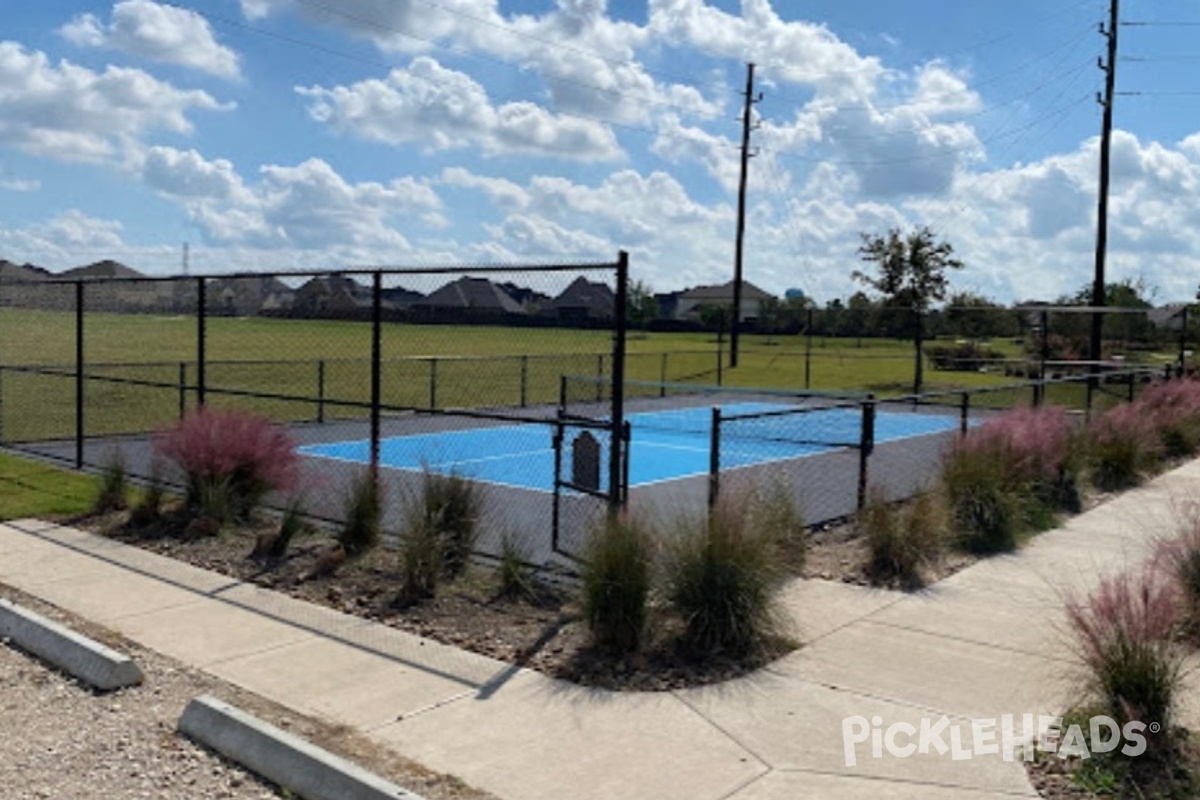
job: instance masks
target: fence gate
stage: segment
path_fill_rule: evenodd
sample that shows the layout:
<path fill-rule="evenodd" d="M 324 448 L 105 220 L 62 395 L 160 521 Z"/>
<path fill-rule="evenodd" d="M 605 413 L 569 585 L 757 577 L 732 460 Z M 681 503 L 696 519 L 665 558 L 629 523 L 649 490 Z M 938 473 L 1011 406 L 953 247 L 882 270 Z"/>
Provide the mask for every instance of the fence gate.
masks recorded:
<path fill-rule="evenodd" d="M 608 511 L 622 505 L 628 497 L 629 471 L 628 467 L 630 427 L 627 422 L 620 424 L 621 435 L 616 438 L 620 467 L 616 486 L 612 485 L 610 470 L 614 423 L 609 419 L 572 415 L 561 407 L 557 411 L 553 436 L 554 468 L 552 510 L 552 550 L 556 554 L 577 562 L 587 537 Z"/>

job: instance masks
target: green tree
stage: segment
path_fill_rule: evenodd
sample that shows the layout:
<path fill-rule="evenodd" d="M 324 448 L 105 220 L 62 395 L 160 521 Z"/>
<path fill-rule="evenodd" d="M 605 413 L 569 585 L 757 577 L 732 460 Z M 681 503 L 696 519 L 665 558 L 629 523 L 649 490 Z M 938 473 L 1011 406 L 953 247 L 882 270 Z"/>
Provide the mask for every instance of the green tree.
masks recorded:
<path fill-rule="evenodd" d="M 632 328 L 644 329 L 658 316 L 658 307 L 652 289 L 640 279 L 627 286 L 627 318 Z"/>
<path fill-rule="evenodd" d="M 948 306 L 945 310 L 944 319 L 947 332 L 955 336 L 971 339 L 998 338 L 1019 335 L 1021 329 L 1019 313 L 1005 307 L 982 295 L 966 291 L 952 293 L 948 299 Z"/>
<path fill-rule="evenodd" d="M 913 317 L 915 354 L 914 393 L 920 393 L 923 382 L 923 318 L 933 303 L 944 299 L 948 286 L 947 271 L 962 268 L 962 263 L 954 257 L 951 244 L 937 239 L 930 228 L 922 227 L 906 234 L 894 227 L 884 236 L 863 235 L 863 244 L 859 250 L 861 258 L 876 265 L 876 275 L 855 270 L 852 277 L 883 295 L 885 304 L 908 310 Z"/>

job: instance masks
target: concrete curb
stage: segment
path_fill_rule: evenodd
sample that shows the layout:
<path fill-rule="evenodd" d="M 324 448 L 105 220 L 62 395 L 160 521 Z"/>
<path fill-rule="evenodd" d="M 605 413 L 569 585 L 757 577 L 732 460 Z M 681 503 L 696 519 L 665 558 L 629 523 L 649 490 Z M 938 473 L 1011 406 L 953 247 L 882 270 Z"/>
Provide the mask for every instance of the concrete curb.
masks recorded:
<path fill-rule="evenodd" d="M 309 800 L 423 800 L 419 797 L 367 771 L 300 738 L 279 729 L 211 696 L 205 695 L 191 701 L 181 716 L 178 729 L 190 738 L 240 764 L 255 773 Z"/>
<path fill-rule="evenodd" d="M 128 657 L 5 599 L 0 599 L 0 638 L 8 638 L 21 648 L 47 661 L 97 689 L 107 691 L 142 683 L 143 675 L 141 669 Z"/>

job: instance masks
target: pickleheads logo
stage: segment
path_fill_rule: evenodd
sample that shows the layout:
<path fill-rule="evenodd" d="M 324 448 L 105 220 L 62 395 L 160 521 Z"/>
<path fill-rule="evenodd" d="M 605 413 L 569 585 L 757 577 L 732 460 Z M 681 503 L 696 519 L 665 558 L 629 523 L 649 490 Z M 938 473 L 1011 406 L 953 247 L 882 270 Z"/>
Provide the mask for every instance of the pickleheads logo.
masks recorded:
<path fill-rule="evenodd" d="M 973 719 L 968 722 L 955 722 L 945 715 L 938 718 L 922 718 L 918 723 L 896 722 L 885 727 L 882 717 L 851 716 L 842 720 L 842 728 L 845 762 L 848 767 L 856 766 L 860 756 L 905 758 L 920 755 L 949 755 L 954 760 L 969 760 L 977 756 L 1001 756 L 1010 763 L 1019 757 L 1027 761 L 1033 761 L 1037 752 L 1055 754 L 1064 759 L 1073 757 L 1086 759 L 1095 754 L 1118 750 L 1127 757 L 1141 756 L 1147 747 L 1146 733 L 1155 734 L 1161 730 L 1159 724 L 1131 721 L 1121 725 L 1113 718 L 1101 715 L 1092 717 L 1084 724 L 1074 723 L 1063 729 L 1064 718 L 1044 715 L 1024 714 L 1018 718 L 1014 715 L 1004 715 L 997 719 Z"/>

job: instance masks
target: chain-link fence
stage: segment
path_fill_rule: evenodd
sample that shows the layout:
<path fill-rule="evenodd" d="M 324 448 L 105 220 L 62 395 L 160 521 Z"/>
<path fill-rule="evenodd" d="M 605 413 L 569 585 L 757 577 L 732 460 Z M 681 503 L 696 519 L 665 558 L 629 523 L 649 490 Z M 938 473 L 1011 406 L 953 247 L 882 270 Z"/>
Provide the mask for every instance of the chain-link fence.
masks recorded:
<path fill-rule="evenodd" d="M 605 511 L 627 501 L 665 513 L 702 509 L 733 488 L 786 488 L 813 525 L 853 515 L 872 487 L 893 500 L 911 496 L 933 481 L 948 443 L 981 419 L 1013 406 L 1058 403 L 1082 414 L 1133 398 L 1150 377 L 1179 371 L 1188 356 L 1186 308 L 1174 332 L 1145 313 L 1106 309 L 1103 359 L 1086 360 L 1080 347 L 1091 329 L 1089 309 L 1044 307 L 977 311 L 947 309 L 929 318 L 920 355 L 922 391 L 913 393 L 917 349 L 900 328 L 878 328 L 898 339 L 825 335 L 816 315 L 803 328 L 743 336 L 738 368 L 730 369 L 726 332 L 625 334 L 628 262 L 623 254 L 615 263 L 532 267 L 395 269 L 163 278 L 41 279 L 0 283 L 0 445 L 94 470 L 121 458 L 135 477 L 182 481 L 159 457 L 155 438 L 202 406 L 252 411 L 286 427 L 300 448 L 305 511 L 316 517 L 339 523 L 356 477 L 376 470 L 389 497 L 385 528 L 399 530 L 401 510 L 428 471 L 471 479 L 485 498 L 480 552 L 497 556 L 505 536 L 516 536 L 536 563 L 577 555 Z"/>
<path fill-rule="evenodd" d="M 160 456 L 159 437 L 199 407 L 248 411 L 284 426 L 299 448 L 304 511 L 317 518 L 340 523 L 356 477 L 375 470 L 386 496 L 385 528 L 396 532 L 405 500 L 415 496 L 424 473 L 457 474 L 472 480 L 483 496 L 481 552 L 498 555 L 504 535 L 519 535 L 533 561 L 547 562 L 560 525 L 576 540 L 621 493 L 607 478 L 586 498 L 574 493 L 560 514 L 554 472 L 561 376 L 583 372 L 603 382 L 623 379 L 626 256 L 612 263 L 551 266 L 357 270 L 190 277 L 45 278 L 0 284 L 0 442 L 6 447 L 83 468 L 103 468 L 120 460 L 132 476 L 180 486 L 183 474 Z M 596 414 L 596 426 L 620 424 L 620 394 Z M 293 498 L 268 497 L 279 508 Z"/>
<path fill-rule="evenodd" d="M 871 491 L 893 501 L 923 493 L 936 482 L 949 447 L 973 426 L 1009 408 L 1054 403 L 1076 413 L 1081 420 L 1116 403 L 1132 401 L 1152 380 L 1170 376 L 1162 368 L 1134 367 L 1076 376 L 1017 381 L 971 389 L 879 398 L 870 393 L 756 389 L 647 381 L 628 381 L 624 394 L 629 443 L 626 449 L 629 496 L 634 507 L 669 515 L 714 505 L 725 491 L 742 498 L 754 492 L 783 490 L 794 502 L 809 526 L 849 518 L 863 508 Z M 585 417 L 599 413 L 608 401 L 611 384 L 587 375 L 564 378 L 563 404 L 568 414 Z"/>

